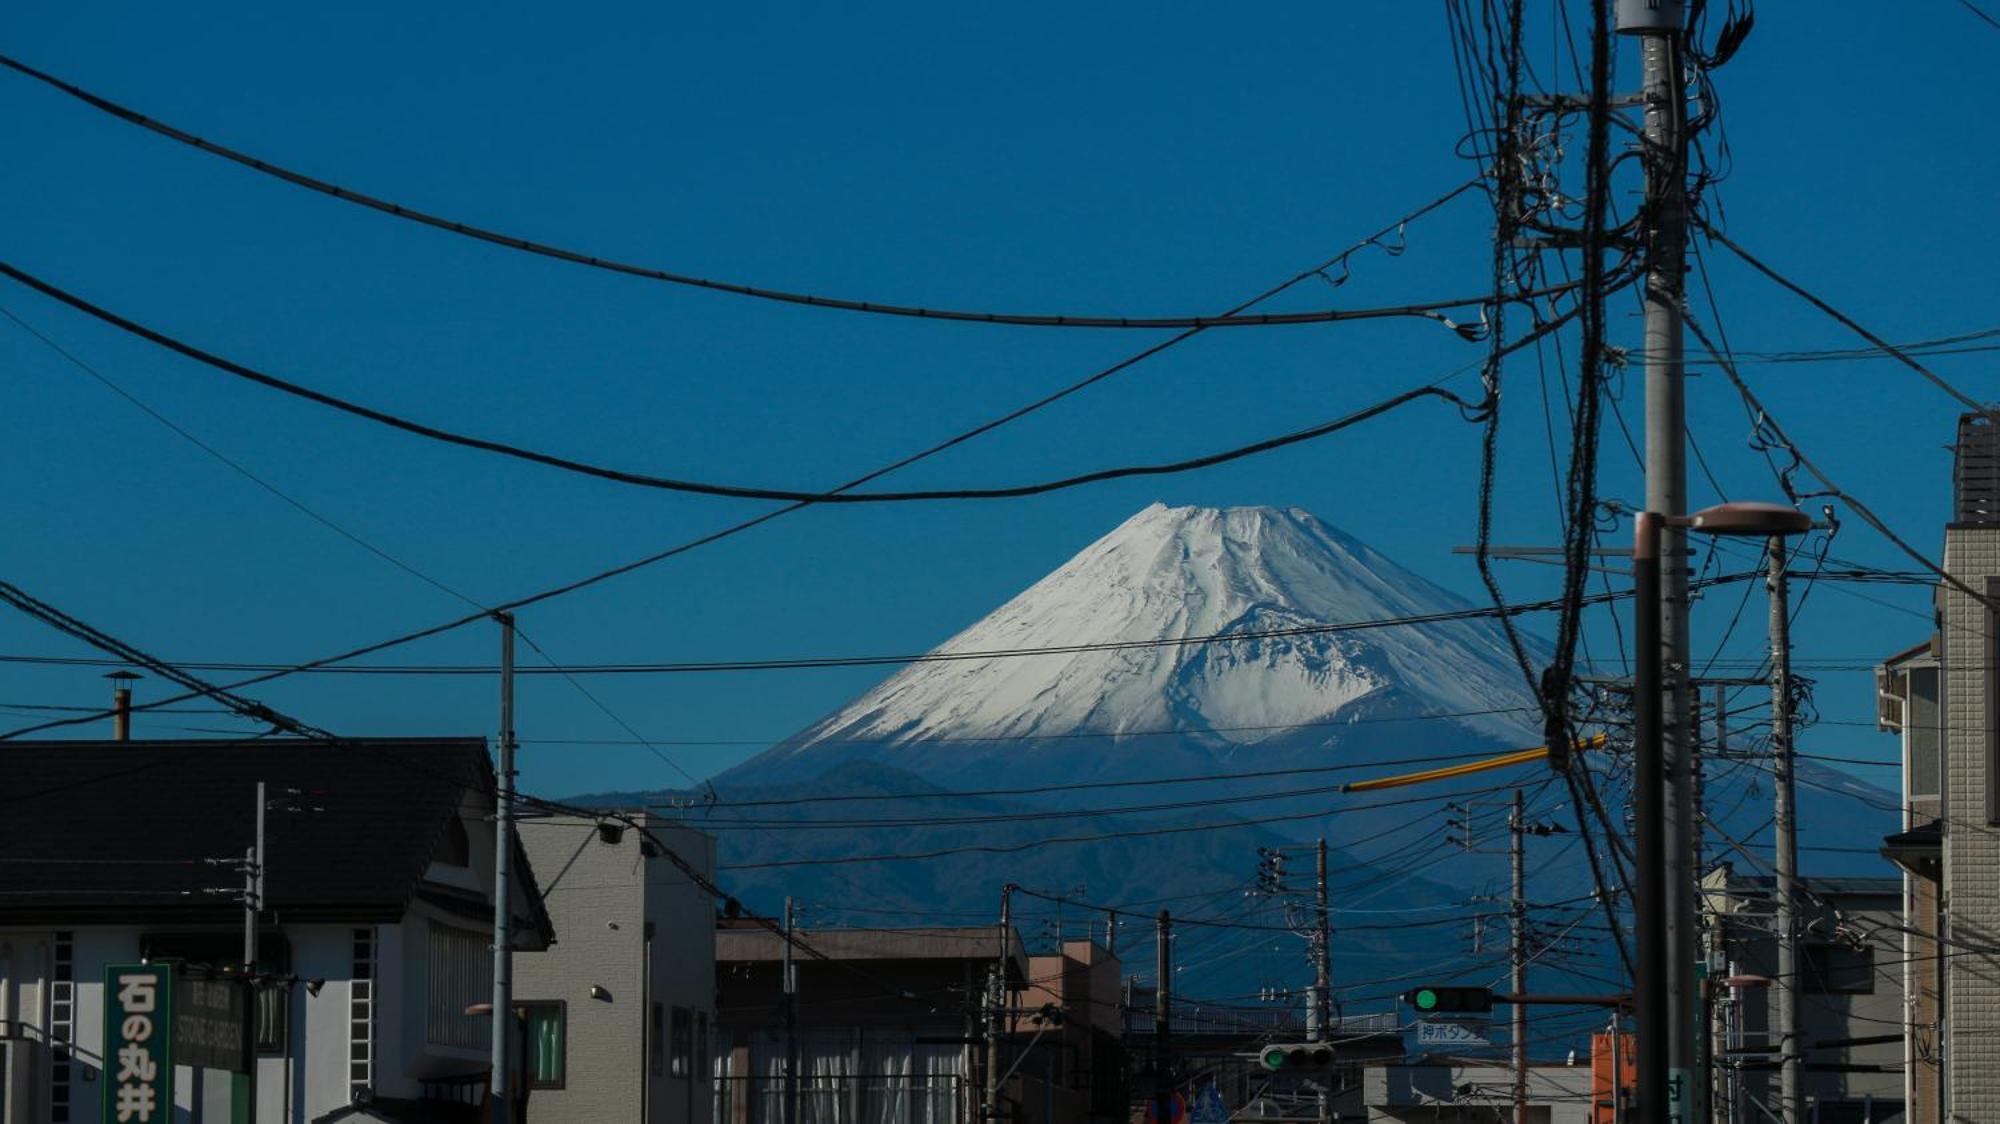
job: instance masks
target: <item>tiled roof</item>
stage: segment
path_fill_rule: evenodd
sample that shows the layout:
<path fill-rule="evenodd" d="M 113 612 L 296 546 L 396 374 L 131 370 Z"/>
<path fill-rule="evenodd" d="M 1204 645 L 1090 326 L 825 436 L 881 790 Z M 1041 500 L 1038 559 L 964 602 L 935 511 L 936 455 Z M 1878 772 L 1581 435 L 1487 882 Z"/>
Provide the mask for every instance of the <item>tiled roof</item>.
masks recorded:
<path fill-rule="evenodd" d="M 411 901 L 467 790 L 490 791 L 493 781 L 483 738 L 347 739 L 337 746 L 288 738 L 104 742 L 56 741 L 0 743 L 0 916 L 84 921 L 96 918 L 217 913 L 240 910 L 241 872 L 232 866 L 254 841 L 255 783 L 267 783 L 265 906 L 270 919 L 399 917 Z"/>

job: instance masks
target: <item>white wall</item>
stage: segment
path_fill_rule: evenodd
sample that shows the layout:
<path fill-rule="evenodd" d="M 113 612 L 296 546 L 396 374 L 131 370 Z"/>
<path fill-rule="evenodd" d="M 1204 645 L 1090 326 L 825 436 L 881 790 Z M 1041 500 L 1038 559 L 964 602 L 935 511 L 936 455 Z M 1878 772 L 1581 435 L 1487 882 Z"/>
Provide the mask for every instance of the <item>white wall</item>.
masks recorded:
<path fill-rule="evenodd" d="M 351 1101 L 349 1058 L 354 924 L 288 924 L 281 927 L 291 947 L 293 976 L 327 981 L 315 998 L 302 983 L 292 985 L 288 1053 L 257 1060 L 258 1124 L 288 1124 L 311 1120 Z M 443 1050 L 425 1045 L 422 1023 L 425 982 L 423 957 L 425 918 L 413 915 L 400 923 L 372 926 L 377 942 L 374 1090 L 380 1096 L 417 1097 L 423 1076 L 476 1071 L 486 1063 L 485 1050 Z M 138 961 L 141 932 L 166 932 L 173 926 L 85 926 L 72 929 L 75 1002 L 70 1090 L 73 1124 L 102 1124 L 103 974 L 108 965 Z M 0 944 L 12 944 L 8 996 L 22 999 L 11 1016 L 34 1036 L 46 1033 L 49 960 L 35 950 L 53 943 L 55 929 L 0 929 Z M 226 1103 L 229 1078 L 221 1073 L 205 1073 L 198 1092 L 195 1070 L 176 1067 L 175 1096 L 178 1120 L 191 1119 L 198 1099 L 213 1110 Z M 417 1024 L 414 1040 L 397 1032 L 406 1015 L 414 1011 Z M 416 949 L 413 974 L 406 952 Z"/>

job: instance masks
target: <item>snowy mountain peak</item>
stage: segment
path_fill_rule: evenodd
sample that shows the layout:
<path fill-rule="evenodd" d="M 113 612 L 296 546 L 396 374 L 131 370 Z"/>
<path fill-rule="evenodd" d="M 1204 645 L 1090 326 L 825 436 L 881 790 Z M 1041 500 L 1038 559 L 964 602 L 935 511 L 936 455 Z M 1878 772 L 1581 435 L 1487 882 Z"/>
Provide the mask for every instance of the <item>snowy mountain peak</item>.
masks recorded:
<path fill-rule="evenodd" d="M 1156 502 L 934 651 L 957 658 L 911 665 L 819 723 L 739 768 L 796 775 L 862 755 L 940 779 L 1040 740 L 1113 735 L 1080 751 L 1094 757 L 1149 753 L 1163 730 L 1183 732 L 1179 753 L 1194 745 L 1211 757 L 1306 733 L 1322 748 L 1337 739 L 1341 723 L 1384 714 L 1452 714 L 1483 739 L 1526 744 L 1523 680 L 1497 626 L 1485 619 L 1347 630 L 1321 629 L 1465 609 L 1469 603 L 1418 577 L 1352 537 L 1298 507 L 1170 507 Z M 1172 643 L 1197 636 L 1226 638 L 1198 643 Z M 981 655 L 1027 649 L 1036 655 Z"/>

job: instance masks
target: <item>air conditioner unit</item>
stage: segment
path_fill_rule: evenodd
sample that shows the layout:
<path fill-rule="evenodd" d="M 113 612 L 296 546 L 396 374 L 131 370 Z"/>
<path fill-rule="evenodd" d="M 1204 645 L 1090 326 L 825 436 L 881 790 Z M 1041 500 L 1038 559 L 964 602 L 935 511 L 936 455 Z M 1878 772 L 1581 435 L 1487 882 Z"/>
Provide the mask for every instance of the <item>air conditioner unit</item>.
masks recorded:
<path fill-rule="evenodd" d="M 40 1100 L 39 1064 L 44 1046 L 40 1042 L 24 1038 L 0 1038 L 0 1124 L 31 1124 L 41 1119 Z"/>

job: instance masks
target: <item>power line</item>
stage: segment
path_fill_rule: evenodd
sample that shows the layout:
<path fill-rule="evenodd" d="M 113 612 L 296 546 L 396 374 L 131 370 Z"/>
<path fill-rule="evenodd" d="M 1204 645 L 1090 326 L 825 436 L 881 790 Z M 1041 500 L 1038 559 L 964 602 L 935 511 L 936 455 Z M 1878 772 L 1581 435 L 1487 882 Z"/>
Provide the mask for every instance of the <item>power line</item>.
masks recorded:
<path fill-rule="evenodd" d="M 2000 29 L 2000 20 L 1996 18 L 1979 7 L 1971 0 L 1959 0 L 1960 4 L 1982 21 L 1996 29 Z"/>
<path fill-rule="evenodd" d="M 1175 334 L 1026 403 L 860 475 L 831 490 L 836 493 L 852 490 L 942 453 L 1047 408 L 1202 334 L 1205 329 L 1196 326 Z M 494 611 L 513 612 L 586 589 L 730 538 L 813 505 L 797 501 L 679 543 L 513 599 L 493 607 Z M 433 637 L 487 619 L 487 612 L 481 611 L 237 682 L 232 687 L 244 687 L 298 673 L 330 667 Z M 1391 231 L 1399 232 L 1411 221 L 1439 207 L 1468 188 L 1466 184 L 1413 211 L 1343 251 L 1233 306 L 1230 315 L 1248 309 L 1327 269 L 1342 264 L 1355 253 L 1377 243 Z M 100 720 L 111 715 L 107 709 L 90 716 L 20 728 L 0 736 L 4 738 Z M 148 710 L 178 702 L 183 698 L 168 698 L 134 706 L 133 710 Z"/>
<path fill-rule="evenodd" d="M 1758 272 L 1804 300 L 1881 351 L 1894 358 L 1929 381 L 1972 411 L 1983 414 L 1995 422 L 2000 422 L 2000 411 L 1968 395 L 1917 361 L 1901 349 L 1879 337 L 1802 286 L 1779 273 L 1703 219 L 1697 219 L 1704 232 Z"/>
<path fill-rule="evenodd" d="M 580 665 L 559 670 L 571 674 L 676 674 L 803 670 L 904 665 L 1225 644 L 1461 622 L 1549 611 L 1560 606 L 1556 599 L 1491 606 L 1480 606 L 1403 616 L 1231 632 L 1017 648 L 958 651 L 936 650 L 926 653 L 784 658 L 756 660 Z M 405 642 L 449 630 L 456 623 L 345 654 L 296 665 L 231 661 L 184 661 L 180 666 L 198 670 L 257 672 L 261 674 L 235 685 L 243 686 L 297 674 L 488 675 L 494 672 L 483 665 L 342 665 L 347 661 Z M 63 666 L 112 666 L 109 662 L 83 657 L 0 654 L 0 663 L 24 663 Z M 1690 584 L 1695 588 L 1725 585 L 1763 576 L 1747 572 L 1718 575 Z M 1584 604 L 1607 604 L 1630 598 L 1629 591 L 1615 590 L 1584 597 Z M 133 709 L 149 709 L 181 700 L 165 699 Z M 556 669 L 546 672 L 519 668 L 519 673 L 559 673 Z"/>
<path fill-rule="evenodd" d="M 963 854 L 1011 854 L 1048 846 L 1098 842 L 1115 839 L 1149 837 L 1224 830 L 1327 817 L 1343 812 L 1364 811 L 1441 799 L 1437 797 L 1413 797 L 1336 809 L 1319 809 L 1298 813 L 1216 822 L 1074 836 L 1045 837 L 1016 844 L 969 845 L 917 852 L 801 858 L 729 865 L 720 869 L 743 870 L 844 865 L 882 862 L 923 861 Z M 1452 795 L 1461 796 L 1496 792 L 1516 786 L 1505 784 Z"/>
<path fill-rule="evenodd" d="M 483 612 L 488 610 L 477 600 L 366 539 L 308 505 L 186 429 L 4 306 L 0 306 L 0 314 L 76 368 L 182 439 L 306 517 L 407 574 L 453 598 Z M 694 784 L 696 780 L 678 763 L 645 738 L 556 662 L 551 655 L 517 627 L 516 632 L 547 665 L 550 672 L 563 675 L 580 694 L 664 763 Z M 67 708 L 86 713 L 94 713 L 97 708 Z"/>
<path fill-rule="evenodd" d="M 1483 305 L 1485 295 L 1386 308 L 1244 315 L 1116 317 L 1049 314 L 1023 314 L 931 308 L 816 295 L 702 277 L 600 257 L 451 219 L 343 187 L 205 139 L 155 119 L 2 54 L 0 64 L 108 114 L 153 133 L 299 187 L 401 219 L 506 248 L 623 275 L 757 299 L 845 311 L 915 318 L 1020 326 L 1129 329 L 1202 328 L 1307 324 L 1394 317 L 1422 317 L 1470 335 L 1475 333 L 1442 315 L 1443 310 Z"/>

